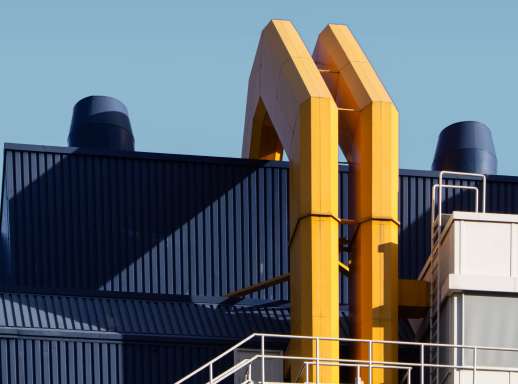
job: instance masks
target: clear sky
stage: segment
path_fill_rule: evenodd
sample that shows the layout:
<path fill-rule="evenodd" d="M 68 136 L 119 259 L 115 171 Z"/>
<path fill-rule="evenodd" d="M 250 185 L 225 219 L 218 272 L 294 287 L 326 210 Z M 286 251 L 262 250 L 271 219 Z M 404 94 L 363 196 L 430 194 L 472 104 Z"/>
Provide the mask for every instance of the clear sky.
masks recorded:
<path fill-rule="evenodd" d="M 225 1 L 68 1 L 2 1 L 0 7 L 0 141 L 5 142 L 66 146 L 73 105 L 81 98 L 92 95 L 106 95 L 120 99 L 128 108 L 138 151 L 234 157 L 240 157 L 248 79 L 261 31 L 272 18 L 292 20 L 311 54 L 319 33 L 330 23 L 349 25 L 400 112 L 400 168 L 430 169 L 439 132 L 454 121 L 475 120 L 485 123 L 492 131 L 499 162 L 499 174 L 518 175 L 517 147 L 518 143 L 518 2 L 482 1 L 307 1 L 297 0 Z"/>

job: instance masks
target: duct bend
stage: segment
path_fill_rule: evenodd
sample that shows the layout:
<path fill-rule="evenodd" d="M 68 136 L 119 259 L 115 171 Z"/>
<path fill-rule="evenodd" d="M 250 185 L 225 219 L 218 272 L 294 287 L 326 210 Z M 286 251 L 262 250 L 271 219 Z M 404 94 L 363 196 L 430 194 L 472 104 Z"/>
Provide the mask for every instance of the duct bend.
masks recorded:
<path fill-rule="evenodd" d="M 127 108 L 118 100 L 110 97 L 102 96 L 90 96 L 81 100 L 74 105 L 73 113 L 68 140 L 68 147 L 85 147 L 129 151 L 134 151 L 134 137 L 132 131 Z"/>
<path fill-rule="evenodd" d="M 473 121 L 457 122 L 447 127 L 440 133 L 434 158 L 432 165 L 432 170 L 437 171 L 441 171 L 445 170 L 449 171 L 485 174 L 497 174 L 497 159 L 490 129 L 485 125 L 481 123 Z"/>

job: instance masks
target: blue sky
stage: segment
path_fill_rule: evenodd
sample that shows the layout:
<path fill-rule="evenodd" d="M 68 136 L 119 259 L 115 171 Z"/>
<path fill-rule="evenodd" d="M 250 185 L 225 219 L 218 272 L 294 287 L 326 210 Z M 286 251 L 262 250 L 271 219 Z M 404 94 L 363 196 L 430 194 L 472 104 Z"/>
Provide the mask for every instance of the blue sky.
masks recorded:
<path fill-rule="evenodd" d="M 5 142 L 65 146 L 74 102 L 90 95 L 105 95 L 118 98 L 128 107 L 136 141 L 136 149 L 141 151 L 233 157 L 240 157 L 248 79 L 261 31 L 272 18 L 292 20 L 311 54 L 319 33 L 330 23 L 348 25 L 374 67 L 400 112 L 400 168 L 430 169 L 439 132 L 456 121 L 475 120 L 485 123 L 492 131 L 499 162 L 499 174 L 518 175 L 517 149 L 518 139 L 518 22 L 518 2 L 482 1 L 325 1 L 280 0 L 246 1 L 94 1 L 1 2 L 0 10 L 0 141 Z"/>

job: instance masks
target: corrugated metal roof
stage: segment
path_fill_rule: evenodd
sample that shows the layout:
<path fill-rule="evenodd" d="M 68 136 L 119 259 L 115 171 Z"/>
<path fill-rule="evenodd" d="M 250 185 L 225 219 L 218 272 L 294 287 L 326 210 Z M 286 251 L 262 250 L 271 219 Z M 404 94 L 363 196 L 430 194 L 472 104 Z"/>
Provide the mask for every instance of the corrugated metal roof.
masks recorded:
<path fill-rule="evenodd" d="M 137 300 L 47 295 L 0 293 L 0 327 L 8 327 L 105 332 L 115 332 L 127 334 L 162 335 L 175 335 L 180 336 L 234 338 L 242 339 L 255 332 L 289 334 L 289 309 L 215 304 L 205 304 L 149 300 Z"/>
<path fill-rule="evenodd" d="M 289 307 L 248 306 L 150 300 L 139 300 L 32 294 L 0 293 L 0 329 L 9 327 L 48 330 L 66 330 L 100 332 L 115 332 L 128 335 L 162 335 L 191 337 L 243 339 L 253 333 L 290 334 L 290 320 Z M 347 311 L 341 310 L 341 334 L 344 338 L 348 334 Z"/>

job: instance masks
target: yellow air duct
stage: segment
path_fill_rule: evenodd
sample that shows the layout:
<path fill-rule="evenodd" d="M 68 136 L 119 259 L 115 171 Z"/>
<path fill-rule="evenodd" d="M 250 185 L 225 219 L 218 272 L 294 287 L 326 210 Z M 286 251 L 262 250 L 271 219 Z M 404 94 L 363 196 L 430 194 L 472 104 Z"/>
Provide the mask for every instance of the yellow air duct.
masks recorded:
<path fill-rule="evenodd" d="M 296 30 L 289 21 L 273 20 L 262 32 L 249 83 L 242 157 L 271 159 L 278 158 L 284 147 L 290 162 L 290 243 L 291 333 L 295 335 L 339 337 L 339 324 L 338 215 L 338 109 L 314 62 Z M 316 356 L 315 343 L 292 341 L 289 348 L 291 354 L 301 356 Z M 339 347 L 337 342 L 323 342 L 320 348 L 320 358 L 339 358 Z M 339 383 L 339 373 L 337 368 L 326 367 L 320 370 L 320 382 Z M 302 362 L 293 362 L 290 372 L 294 380 L 299 371 Z M 269 130 L 270 120 L 276 134 Z M 309 381 L 315 381 L 313 369 Z"/>
<path fill-rule="evenodd" d="M 262 32 L 249 82 L 242 157 L 275 160 L 281 160 L 283 148 L 290 160 L 290 243 L 291 333 L 295 335 L 339 337 L 338 280 L 339 273 L 338 256 L 338 144 L 349 162 L 352 188 L 350 207 L 355 224 L 349 244 L 351 264 L 350 279 L 351 337 L 378 340 L 397 340 L 398 308 L 398 112 L 362 50 L 346 26 L 329 25 L 320 35 L 312 58 L 290 21 L 273 20 Z M 397 347 L 374 345 L 372 358 L 378 361 L 397 361 Z M 315 343 L 291 341 L 289 354 L 300 356 L 316 356 Z M 397 383 L 397 371 L 374 369 L 373 383 Z M 339 345 L 335 342 L 322 342 L 319 358 L 339 359 Z M 339 383 L 338 369 L 327 367 L 321 370 L 320 382 Z M 368 345 L 353 347 L 353 358 L 368 359 Z M 293 362 L 291 368 L 292 380 L 298 374 L 301 364 Z M 312 370 L 309 381 L 316 381 Z M 367 371 L 361 377 L 368 378 Z"/>
<path fill-rule="evenodd" d="M 399 172 L 398 157 L 398 112 L 371 65 L 349 29 L 341 25 L 328 25 L 319 36 L 313 55 L 315 61 L 321 70 L 327 70 L 322 75 L 339 108 L 344 108 L 339 113 L 339 144 L 350 165 L 352 193 L 350 203 L 351 218 L 359 223 L 353 230 L 350 259 L 350 313 L 351 337 L 365 339 L 398 341 L 398 176 Z M 397 361 L 397 346 L 374 345 L 372 358 L 378 361 Z M 373 383 L 397 383 L 397 371 L 392 370 L 374 369 Z M 353 359 L 368 359 L 368 344 L 357 344 L 353 350 Z M 362 377 L 368 377 L 367 372 L 363 372 Z"/>

